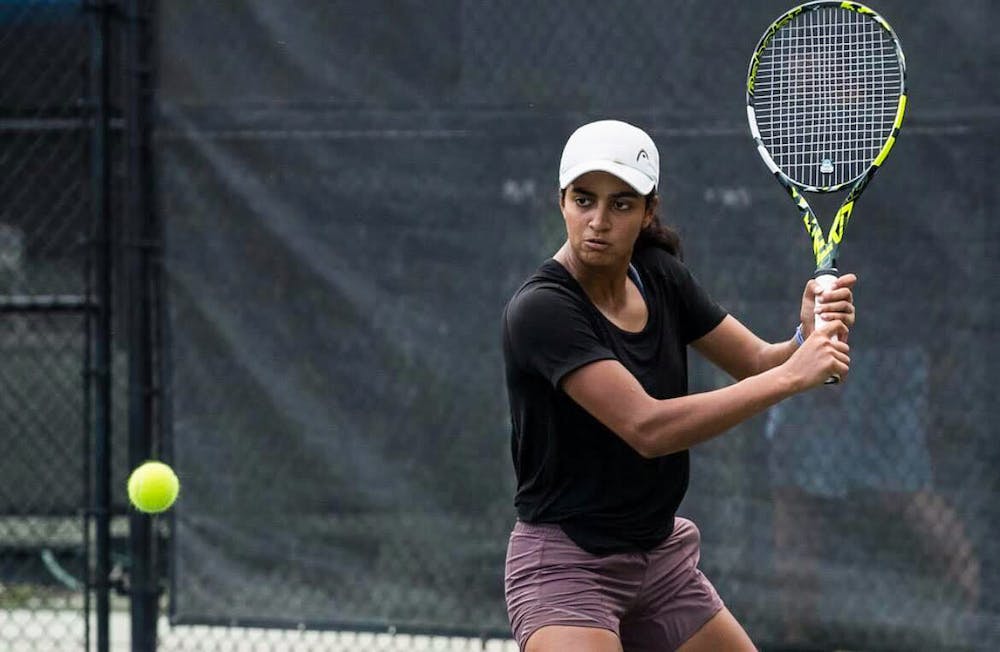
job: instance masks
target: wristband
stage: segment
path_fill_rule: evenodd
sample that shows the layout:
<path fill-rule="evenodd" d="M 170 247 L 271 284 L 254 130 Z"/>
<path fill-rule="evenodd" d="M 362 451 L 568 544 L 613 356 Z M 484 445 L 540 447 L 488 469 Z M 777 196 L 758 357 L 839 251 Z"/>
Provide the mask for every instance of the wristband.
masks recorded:
<path fill-rule="evenodd" d="M 803 335 L 801 323 L 797 327 L 794 335 L 794 339 L 797 345 L 800 347 L 804 344 L 805 340 Z"/>

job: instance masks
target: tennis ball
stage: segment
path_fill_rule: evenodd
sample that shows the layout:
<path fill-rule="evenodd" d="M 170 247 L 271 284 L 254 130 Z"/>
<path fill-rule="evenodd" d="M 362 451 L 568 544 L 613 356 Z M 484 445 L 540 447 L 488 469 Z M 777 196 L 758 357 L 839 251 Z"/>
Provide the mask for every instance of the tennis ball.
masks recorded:
<path fill-rule="evenodd" d="M 148 461 L 136 468 L 129 477 L 127 486 L 129 499 L 133 506 L 140 511 L 147 513 L 158 513 L 170 508 L 176 499 L 179 491 L 179 480 L 170 466 L 158 461 Z"/>

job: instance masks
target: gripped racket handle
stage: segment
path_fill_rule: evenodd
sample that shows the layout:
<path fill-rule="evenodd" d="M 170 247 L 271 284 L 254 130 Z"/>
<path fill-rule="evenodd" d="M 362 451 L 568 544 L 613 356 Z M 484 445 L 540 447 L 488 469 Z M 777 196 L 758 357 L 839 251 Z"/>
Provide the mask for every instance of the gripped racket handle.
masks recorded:
<path fill-rule="evenodd" d="M 836 268 L 827 268 L 817 270 L 813 276 L 822 289 L 824 291 L 831 288 L 838 277 L 838 273 Z M 841 379 L 839 375 L 835 374 L 829 377 L 824 384 L 835 384 L 839 383 Z M 824 323 L 819 314 L 815 314 L 814 328 L 817 329 Z M 837 340 L 836 335 L 832 335 L 832 339 Z"/>

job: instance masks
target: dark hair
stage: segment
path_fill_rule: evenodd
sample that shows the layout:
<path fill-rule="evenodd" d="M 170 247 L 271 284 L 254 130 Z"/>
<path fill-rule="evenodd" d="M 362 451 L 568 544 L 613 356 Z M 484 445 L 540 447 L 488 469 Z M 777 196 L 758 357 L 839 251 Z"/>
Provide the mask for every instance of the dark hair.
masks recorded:
<path fill-rule="evenodd" d="M 679 259 L 683 260 L 683 254 L 680 237 L 677 231 L 661 222 L 658 214 L 654 213 L 651 222 L 640 231 L 635 246 L 637 250 L 649 247 L 658 247 L 665 250 Z M 647 208 L 657 197 L 655 189 L 645 196 Z"/>

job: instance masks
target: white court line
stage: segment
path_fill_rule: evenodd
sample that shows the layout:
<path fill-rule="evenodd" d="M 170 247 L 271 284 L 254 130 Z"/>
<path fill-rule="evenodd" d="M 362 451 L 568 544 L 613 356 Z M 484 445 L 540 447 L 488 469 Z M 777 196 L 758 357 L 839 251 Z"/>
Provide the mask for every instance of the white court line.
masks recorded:
<path fill-rule="evenodd" d="M 489 640 L 484 643 L 478 639 L 390 634 L 200 626 L 189 625 L 171 626 L 165 617 L 159 621 L 158 651 L 256 652 L 267 650 L 284 652 L 518 652 L 514 642 L 507 640 Z M 83 652 L 84 622 L 81 610 L 11 609 L 0 612 L 0 644 L 5 652 Z M 127 612 L 113 611 L 110 624 L 110 652 L 130 652 L 130 620 Z M 92 615 L 90 636 L 91 650 L 95 650 L 95 629 Z"/>

